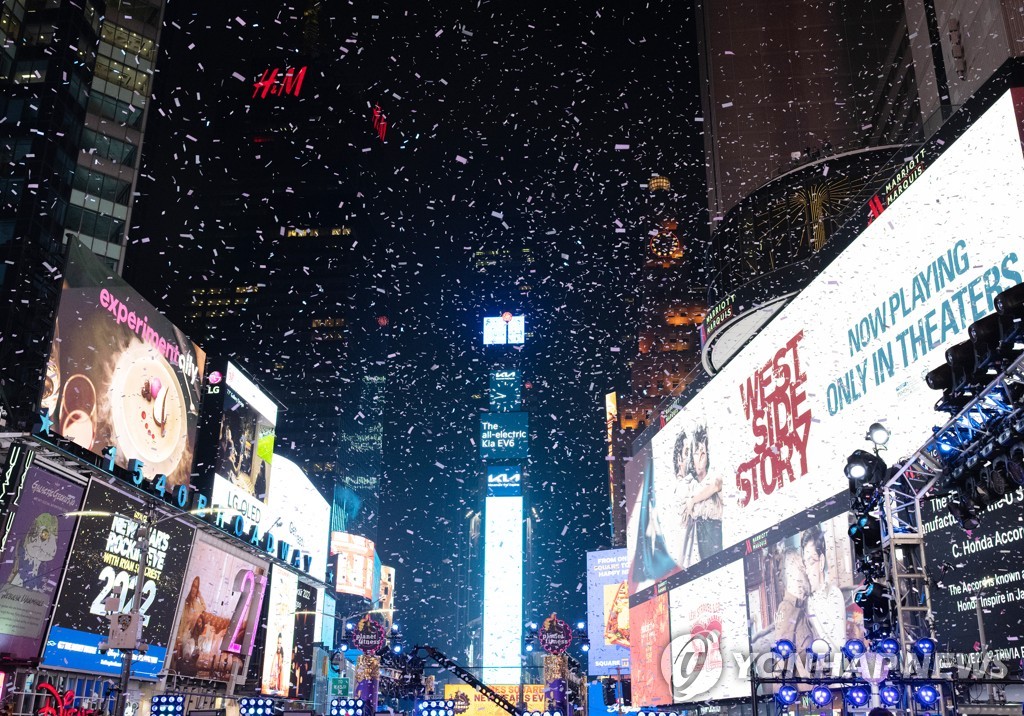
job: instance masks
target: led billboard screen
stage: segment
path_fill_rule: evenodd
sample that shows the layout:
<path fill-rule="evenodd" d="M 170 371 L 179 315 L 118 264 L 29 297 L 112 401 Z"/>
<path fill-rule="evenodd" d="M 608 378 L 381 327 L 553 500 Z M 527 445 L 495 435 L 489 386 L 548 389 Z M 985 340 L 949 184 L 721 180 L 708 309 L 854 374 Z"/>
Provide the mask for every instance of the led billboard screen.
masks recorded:
<path fill-rule="evenodd" d="M 521 677 L 519 663 L 522 646 L 523 610 L 523 497 L 502 497 L 487 497 L 485 502 L 483 634 L 483 679 L 485 683 L 519 684 Z"/>
<path fill-rule="evenodd" d="M 670 659 L 669 602 L 667 593 L 662 593 L 630 609 L 631 646 L 630 653 L 632 696 L 633 704 L 637 706 L 649 706 L 666 705 L 672 703 L 672 687 L 668 679 L 670 672 L 662 663 Z"/>
<path fill-rule="evenodd" d="M 522 395 L 522 381 L 521 372 L 514 370 L 497 370 L 489 372 L 489 398 L 490 410 L 494 412 L 512 412 L 520 410 Z"/>
<path fill-rule="evenodd" d="M 444 699 L 461 701 L 468 706 L 461 716 L 503 716 L 507 713 L 496 704 L 492 702 L 483 694 L 467 684 L 444 684 Z M 522 698 L 527 706 L 527 712 L 541 712 L 545 710 L 547 702 L 542 684 L 523 684 Z M 520 702 L 519 684 L 489 684 L 490 688 L 514 704 Z"/>
<path fill-rule="evenodd" d="M 292 685 L 292 664 L 295 620 L 295 605 L 298 588 L 298 578 L 295 573 L 274 564 L 271 571 L 270 589 L 267 601 L 266 638 L 262 671 L 261 692 L 266 695 L 279 696 L 287 696 Z"/>
<path fill-rule="evenodd" d="M 34 659 L 38 657 L 63 566 L 67 557 L 77 520 L 73 517 L 64 517 L 65 513 L 78 510 L 84 494 L 83 488 L 36 466 L 30 466 L 26 472 L 15 499 L 7 508 L 0 535 L 3 541 L 0 562 L 0 653 L 6 653 L 16 660 Z"/>
<path fill-rule="evenodd" d="M 228 362 L 224 378 L 223 409 L 221 420 L 215 471 L 217 476 L 228 481 L 240 491 L 251 497 L 262 499 L 267 494 L 272 464 L 277 414 L 277 406 L 272 399 L 232 363 Z"/>
<path fill-rule="evenodd" d="M 479 431 L 480 445 L 480 457 L 484 460 L 515 460 L 527 458 L 529 446 L 528 433 L 528 413 L 522 412 L 490 413 L 481 414 Z"/>
<path fill-rule="evenodd" d="M 848 500 L 835 500 L 814 507 L 806 513 L 789 518 L 773 529 L 752 539 L 750 551 L 744 556 L 744 564 L 751 651 L 755 654 L 767 654 L 779 639 L 789 639 L 802 654 L 814 639 L 824 639 L 837 654 L 848 638 L 864 638 L 863 614 L 852 598 L 864 579 L 854 571 L 851 540 L 849 534 Z"/>
<path fill-rule="evenodd" d="M 489 465 L 485 468 L 487 469 L 487 497 L 516 496 L 521 495 L 521 485 L 522 481 L 521 468 L 517 466 Z"/>
<path fill-rule="evenodd" d="M 146 505 L 142 500 L 94 481 L 89 486 L 83 510 L 92 514 L 80 518 L 42 660 L 49 667 L 113 675 L 120 674 L 122 663 L 120 651 L 112 650 L 105 654 L 98 650 L 99 643 L 107 639 L 109 627 L 105 603 L 117 587 L 121 588 L 120 612 L 129 610 L 136 585 L 140 554 L 136 541 L 136 530 L 146 518 Z M 174 618 L 174 605 L 181 590 L 194 532 L 192 528 L 176 519 L 165 519 L 153 528 L 147 562 L 146 579 L 142 587 L 143 638 L 150 646 L 146 654 L 134 656 L 132 674 L 144 679 L 155 679 L 163 667 Z"/>
<path fill-rule="evenodd" d="M 329 504 L 298 465 L 281 455 L 274 455 L 274 480 L 267 498 L 267 509 L 274 522 L 278 525 L 274 530 L 281 538 L 313 559 L 308 574 L 320 580 L 325 580 L 329 546 L 331 509 Z"/>
<path fill-rule="evenodd" d="M 330 554 L 336 555 L 336 592 L 371 599 L 374 591 L 374 568 L 375 546 L 372 541 L 360 536 L 337 532 L 331 532 Z"/>
<path fill-rule="evenodd" d="M 483 318 L 484 345 L 520 345 L 525 343 L 525 316 L 506 313 L 501 316 Z"/>
<path fill-rule="evenodd" d="M 124 467 L 131 458 L 143 461 L 145 476 L 166 475 L 168 488 L 189 484 L 194 450 L 206 354 L 78 241 L 71 243 L 41 404 L 53 416 L 54 431 L 97 454 L 110 445 L 117 447 L 116 463 Z"/>
<path fill-rule="evenodd" d="M 670 587 L 685 577 L 680 571 L 847 489 L 844 463 L 870 424 L 880 420 L 894 430 L 887 447 L 890 455 L 910 455 L 931 433 L 931 428 L 945 419 L 933 410 L 938 395 L 924 384 L 923 373 L 942 361 L 945 347 L 967 339 L 967 325 L 993 312 L 992 299 L 1000 292 L 1021 282 L 1024 269 L 1019 197 L 1024 190 L 1024 159 L 1011 96 L 1007 94 L 985 113 L 884 211 L 653 438 L 653 471 L 641 473 L 642 484 L 632 492 L 647 501 L 637 509 L 628 539 L 634 556 L 631 585 L 640 590 L 668 577 Z"/>
<path fill-rule="evenodd" d="M 1017 489 L 978 513 L 981 525 L 967 534 L 948 511 L 949 497 L 927 498 L 922 504 L 922 521 L 925 532 L 925 550 L 929 574 L 934 579 L 930 592 L 936 632 L 943 649 L 964 654 L 976 651 L 976 644 L 984 643 L 994 656 L 1007 663 L 1017 663 L 1024 655 L 1024 647 L 1020 640 L 1020 625 L 1024 619 L 1024 574 L 1019 557 L 1024 546 L 1024 528 L 1021 521 L 1021 506 L 1024 501 L 1024 490 Z M 975 598 L 980 593 L 985 639 L 980 637 Z"/>
<path fill-rule="evenodd" d="M 668 668 L 671 678 L 673 703 L 681 703 L 749 697 L 750 689 L 747 673 L 741 669 L 742 659 L 748 652 L 742 561 L 735 561 L 717 570 L 669 591 L 669 607 L 671 631 L 671 659 Z"/>
<path fill-rule="evenodd" d="M 180 603 L 177 632 L 168 666 L 170 671 L 181 675 L 216 681 L 229 681 L 233 674 L 243 674 L 256 632 L 256 625 L 262 608 L 267 582 L 268 563 L 257 560 L 219 540 L 200 534 L 196 539 L 189 562 Z"/>
<path fill-rule="evenodd" d="M 319 641 L 321 621 L 318 606 L 322 607 L 321 591 L 310 585 L 300 581 L 293 602 L 294 619 L 291 685 L 288 694 L 290 699 L 308 700 L 312 692 L 314 675 L 311 671 L 314 642 Z"/>
<path fill-rule="evenodd" d="M 628 589 L 627 591 L 628 554 L 626 549 L 615 549 L 587 553 L 587 575 L 588 635 L 590 642 L 588 657 L 589 675 L 629 674 L 629 652 L 630 642 Z"/>

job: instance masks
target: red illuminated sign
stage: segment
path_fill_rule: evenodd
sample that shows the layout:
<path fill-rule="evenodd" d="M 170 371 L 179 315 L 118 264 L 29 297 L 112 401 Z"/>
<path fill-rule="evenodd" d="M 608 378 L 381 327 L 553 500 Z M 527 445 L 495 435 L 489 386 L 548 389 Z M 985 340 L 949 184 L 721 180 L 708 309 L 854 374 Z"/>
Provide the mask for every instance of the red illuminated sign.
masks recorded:
<path fill-rule="evenodd" d="M 78 708 L 74 707 L 75 692 L 70 690 L 62 694 L 55 687 L 48 683 L 39 683 L 36 690 L 52 698 L 52 703 L 45 703 L 37 712 L 38 716 L 95 716 L 100 712 L 90 708 Z"/>
<path fill-rule="evenodd" d="M 373 111 L 373 127 L 376 131 L 381 141 L 384 141 L 388 124 L 386 118 L 379 105 L 380 104 L 375 104 Z"/>
<path fill-rule="evenodd" d="M 279 68 L 268 69 L 264 71 L 261 78 L 254 83 L 253 99 L 258 96 L 262 99 L 268 96 L 283 96 L 288 95 L 298 97 L 301 91 L 302 84 L 307 71 L 307 66 L 300 68 L 287 68 L 282 75 Z"/>

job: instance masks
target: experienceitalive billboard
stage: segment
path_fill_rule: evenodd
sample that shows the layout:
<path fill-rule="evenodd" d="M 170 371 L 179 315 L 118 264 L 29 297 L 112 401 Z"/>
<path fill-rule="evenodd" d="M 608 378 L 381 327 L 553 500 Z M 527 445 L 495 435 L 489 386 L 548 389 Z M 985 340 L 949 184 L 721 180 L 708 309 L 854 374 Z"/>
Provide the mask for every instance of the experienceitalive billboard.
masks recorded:
<path fill-rule="evenodd" d="M 268 564 L 252 557 L 220 540 L 200 534 L 195 540 L 178 609 L 178 626 L 168 669 L 180 675 L 225 682 L 235 675 L 244 673 L 255 635 L 267 583 Z"/>
<path fill-rule="evenodd" d="M 205 353 L 79 242 L 72 240 L 40 407 L 48 408 L 54 422 L 54 431 L 97 454 L 110 444 L 117 448 L 116 463 L 124 468 L 132 458 L 143 461 L 145 477 L 166 474 L 168 488 L 189 484 L 198 422 Z"/>
<path fill-rule="evenodd" d="M 608 675 L 624 675 L 629 673 L 629 654 L 630 640 L 627 580 L 629 563 L 627 549 L 587 552 L 587 587 L 589 652 L 588 657 L 589 674 L 593 676 Z"/>
<path fill-rule="evenodd" d="M 140 554 L 136 541 L 136 531 L 147 514 L 146 504 L 142 500 L 93 480 L 89 487 L 82 512 L 91 513 L 80 518 L 42 658 L 43 663 L 49 667 L 119 676 L 122 665 L 121 653 L 115 649 L 102 654 L 97 647 L 108 638 L 109 626 L 105 603 L 117 587 L 121 588 L 120 611 L 128 611 L 136 585 Z M 152 530 L 141 604 L 143 640 L 150 645 L 146 654 L 136 654 L 132 663 L 132 673 L 136 678 L 156 679 L 163 666 L 172 629 L 176 599 L 180 594 L 195 530 L 174 518 L 161 520 Z"/>
<path fill-rule="evenodd" d="M 667 578 L 669 587 L 688 579 L 683 570 L 846 490 L 845 461 L 873 422 L 882 421 L 892 430 L 888 455 L 910 455 L 946 417 L 934 411 L 937 394 L 926 386 L 922 374 L 942 362 L 945 347 L 967 339 L 967 326 L 992 312 L 996 294 L 1022 281 L 1024 236 L 1020 198 L 1024 193 L 1024 157 L 1012 97 L 1008 93 L 941 155 L 729 364 L 683 407 L 652 440 L 653 471 L 639 474 L 643 484 L 631 491 L 643 501 L 630 506 L 629 547 L 633 556 L 630 585 L 635 592 Z"/>
<path fill-rule="evenodd" d="M 34 465 L 29 467 L 17 493 L 16 504 L 7 505 L 8 517 L 3 520 L 2 551 L 0 558 L 0 653 L 7 653 L 15 660 L 28 660 L 38 658 L 52 605 L 77 521 L 76 517 L 64 517 L 66 513 L 78 511 L 85 489 Z"/>

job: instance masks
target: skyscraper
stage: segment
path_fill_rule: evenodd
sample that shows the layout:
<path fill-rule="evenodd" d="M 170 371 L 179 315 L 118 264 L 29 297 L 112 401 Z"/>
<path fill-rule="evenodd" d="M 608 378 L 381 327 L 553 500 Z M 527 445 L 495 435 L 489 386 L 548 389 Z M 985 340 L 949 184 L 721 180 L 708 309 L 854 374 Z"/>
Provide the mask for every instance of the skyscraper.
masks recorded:
<path fill-rule="evenodd" d="M 0 19 L 0 77 L 4 175 L 0 215 L 0 336 L 0 364 L 5 368 L 0 390 L 0 405 L 14 427 L 23 423 L 37 397 L 45 360 L 43 352 L 52 323 L 64 249 L 69 238 L 78 238 L 113 268 L 123 267 L 126 236 L 136 190 L 140 153 L 147 121 L 164 5 L 163 0 L 118 0 L 76 3 L 51 0 L 6 3 Z"/>

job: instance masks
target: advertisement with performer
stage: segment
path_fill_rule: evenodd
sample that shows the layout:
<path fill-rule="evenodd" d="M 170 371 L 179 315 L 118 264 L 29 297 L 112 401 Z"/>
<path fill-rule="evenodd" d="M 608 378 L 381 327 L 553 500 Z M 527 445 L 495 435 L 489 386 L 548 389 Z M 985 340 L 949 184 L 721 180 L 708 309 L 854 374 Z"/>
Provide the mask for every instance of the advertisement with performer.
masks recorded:
<path fill-rule="evenodd" d="M 590 641 L 590 650 L 588 654 L 589 675 L 629 674 L 629 604 L 626 578 L 628 574 L 628 554 L 626 549 L 614 549 L 587 553 L 587 569 L 588 637 Z"/>
<path fill-rule="evenodd" d="M 295 617 L 295 599 L 298 586 L 298 579 L 295 573 L 274 564 L 271 571 L 271 579 L 266 622 L 266 640 L 264 652 L 261 693 L 274 696 L 287 696 L 291 683 Z"/>
<path fill-rule="evenodd" d="M 49 409 L 54 424 L 53 431 L 97 454 L 111 444 L 117 448 L 116 463 L 124 468 L 131 459 L 142 460 L 146 478 L 165 474 L 167 489 L 189 484 L 197 430 L 205 353 L 78 241 L 72 241 L 40 407 Z"/>
<path fill-rule="evenodd" d="M 882 421 L 893 429 L 887 448 L 892 456 L 912 453 L 930 434 L 936 422 L 935 395 L 921 376 L 943 359 L 945 348 L 968 339 L 967 326 L 994 312 L 993 297 L 1024 281 L 1024 236 L 1017 197 L 1024 191 L 1024 160 L 1012 98 L 1008 93 L 943 153 L 872 223 L 652 438 L 652 473 L 641 475 L 641 504 L 627 540 L 635 558 L 631 581 L 637 592 L 665 579 L 669 588 L 688 580 L 687 569 L 847 489 L 844 463 L 871 423 Z"/>
<path fill-rule="evenodd" d="M 98 645 L 108 637 L 109 625 L 105 602 L 120 590 L 120 612 L 130 610 L 136 587 L 140 553 L 137 541 L 138 526 L 147 520 L 147 508 L 144 501 L 93 480 L 89 487 L 83 510 L 88 514 L 80 518 L 43 656 L 43 663 L 51 667 L 113 675 L 120 674 L 122 660 L 119 651 L 101 652 Z M 152 527 L 144 582 L 141 589 L 142 638 L 150 646 L 145 654 L 135 654 L 131 673 L 141 679 L 155 679 L 163 667 L 174 618 L 174 605 L 181 590 L 194 530 L 182 521 L 157 512 L 158 525 Z"/>
<path fill-rule="evenodd" d="M 10 527 L 3 536 L 2 557 L 0 561 L 0 651 L 19 661 L 38 658 L 50 612 L 78 519 L 63 515 L 79 510 L 85 489 L 43 469 L 37 465 L 29 467 L 15 505 L 11 505 Z"/>
<path fill-rule="evenodd" d="M 750 540 L 754 549 L 744 557 L 744 563 L 750 634 L 751 654 L 767 654 L 779 639 L 790 640 L 802 655 L 815 639 L 824 639 L 836 654 L 849 638 L 864 638 L 863 614 L 852 598 L 864 580 L 854 572 L 851 540 L 848 535 L 849 521 L 845 502 L 837 501 L 811 510 L 808 514 L 791 518 L 769 533 Z M 823 520 L 830 512 L 836 516 Z"/>
<path fill-rule="evenodd" d="M 320 624 L 320 616 L 317 612 L 319 590 L 315 587 L 300 581 L 295 594 L 294 607 L 293 648 L 291 685 L 287 696 L 293 699 L 308 700 L 312 692 L 314 676 L 310 671 L 313 657 L 313 643 L 319 640 L 318 628 Z"/>
<path fill-rule="evenodd" d="M 197 535 L 185 579 L 179 610 L 178 625 L 168 669 L 177 674 L 215 681 L 229 681 L 232 675 L 244 673 L 255 635 L 267 583 L 268 564 L 252 557 L 215 538 Z"/>
<path fill-rule="evenodd" d="M 223 382 L 223 411 L 217 450 L 216 474 L 249 496 L 261 499 L 267 494 L 272 463 L 277 417 L 277 404 L 235 365 L 228 361 Z"/>

